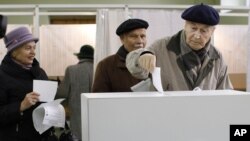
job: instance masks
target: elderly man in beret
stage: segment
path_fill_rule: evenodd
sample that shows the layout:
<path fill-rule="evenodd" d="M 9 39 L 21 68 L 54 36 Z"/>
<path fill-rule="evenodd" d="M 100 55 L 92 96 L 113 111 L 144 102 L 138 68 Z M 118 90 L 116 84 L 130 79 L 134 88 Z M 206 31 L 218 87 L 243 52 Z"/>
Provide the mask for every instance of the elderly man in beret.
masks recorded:
<path fill-rule="evenodd" d="M 153 71 L 156 66 L 161 68 L 161 77 L 163 89 L 166 91 L 181 90 L 186 90 L 201 89 L 205 90 L 228 89 L 233 89 L 232 85 L 229 78 L 227 70 L 227 66 L 224 61 L 221 54 L 211 43 L 211 37 L 215 29 L 215 27 L 219 22 L 220 18 L 218 12 L 213 7 L 203 4 L 201 4 L 192 6 L 184 11 L 181 16 L 185 21 L 184 29 L 180 31 L 175 35 L 158 40 L 146 49 L 139 49 L 129 53 L 126 62 L 126 66 L 133 76 L 142 79 L 147 78 L 149 74 Z"/>
<path fill-rule="evenodd" d="M 116 33 L 120 38 L 122 45 L 119 49 L 116 54 L 107 57 L 98 63 L 95 73 L 94 80 L 92 88 L 92 92 L 129 92 L 131 91 L 130 87 L 136 84 L 142 80 L 137 78 L 133 77 L 127 69 L 125 63 L 126 57 L 128 53 L 136 49 L 143 48 L 146 46 L 146 31 L 148 27 L 149 26 L 147 22 L 141 19 L 129 19 L 120 24 L 116 31 Z"/>

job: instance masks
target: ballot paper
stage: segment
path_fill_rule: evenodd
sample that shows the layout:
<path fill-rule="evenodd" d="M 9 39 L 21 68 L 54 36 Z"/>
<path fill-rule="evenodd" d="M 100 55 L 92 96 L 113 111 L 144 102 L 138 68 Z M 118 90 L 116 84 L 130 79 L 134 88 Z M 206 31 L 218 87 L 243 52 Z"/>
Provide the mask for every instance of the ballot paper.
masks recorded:
<path fill-rule="evenodd" d="M 137 92 L 152 91 L 154 89 L 155 91 L 155 89 L 159 92 L 163 93 L 164 92 L 162 87 L 161 76 L 161 71 L 159 67 L 156 67 L 152 73 L 152 82 L 150 78 L 149 78 L 145 80 L 143 80 L 135 85 L 131 87 L 131 89 L 133 92 Z M 153 81 L 153 85 L 152 87 L 152 83 Z M 152 88 L 153 87 L 155 88 Z"/>
<path fill-rule="evenodd" d="M 65 122 L 65 112 L 64 108 L 60 103 L 65 99 L 58 99 L 56 100 L 51 102 L 45 103 L 43 103 L 40 105 L 35 109 L 34 110 L 32 114 L 33 121 L 35 129 L 41 134 L 53 126 L 56 127 L 60 127 L 64 128 Z"/>
<path fill-rule="evenodd" d="M 192 90 L 195 91 L 202 91 L 202 89 L 198 87 L 196 87 Z"/>
<path fill-rule="evenodd" d="M 55 81 L 38 80 L 33 80 L 33 91 L 38 93 L 40 94 L 39 99 L 39 101 L 44 102 L 50 102 L 54 100 L 56 93 L 58 85 L 59 84 Z"/>
<path fill-rule="evenodd" d="M 145 80 L 143 80 L 135 85 L 131 87 L 131 90 L 134 92 L 142 92 L 151 91 L 151 79 L 149 78 Z"/>
<path fill-rule="evenodd" d="M 153 84 L 155 88 L 156 88 L 158 92 L 163 92 L 162 84 L 161 79 L 161 69 L 158 67 L 156 67 L 152 73 Z"/>

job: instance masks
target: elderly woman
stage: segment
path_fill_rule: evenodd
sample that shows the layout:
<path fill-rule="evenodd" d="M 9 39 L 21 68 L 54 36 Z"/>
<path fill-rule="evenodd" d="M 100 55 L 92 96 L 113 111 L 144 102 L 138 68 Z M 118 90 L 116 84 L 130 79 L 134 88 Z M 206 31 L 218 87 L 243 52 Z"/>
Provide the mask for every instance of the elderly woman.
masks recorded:
<path fill-rule="evenodd" d="M 43 80 L 47 80 L 48 78 L 44 70 L 40 68 L 38 61 L 35 58 L 35 54 L 36 44 L 39 39 L 32 36 L 32 35 L 26 27 L 20 27 L 9 32 L 4 38 L 4 41 L 7 49 L 7 53 L 4 58 L 1 64 L 0 69 L 0 83 L 1 81 L 0 90 L 0 131 L 2 134 L 1 140 L 6 141 L 40 141 L 46 136 L 47 132 L 41 135 L 35 130 L 32 119 L 32 111 L 40 104 L 39 99 L 39 94 L 32 91 L 33 83 L 33 79 Z"/>

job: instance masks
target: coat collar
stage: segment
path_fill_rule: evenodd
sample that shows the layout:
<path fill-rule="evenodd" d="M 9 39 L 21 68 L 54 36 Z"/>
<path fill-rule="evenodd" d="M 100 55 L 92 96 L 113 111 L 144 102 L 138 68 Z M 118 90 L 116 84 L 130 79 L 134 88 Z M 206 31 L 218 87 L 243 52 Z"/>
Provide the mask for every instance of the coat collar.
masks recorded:
<path fill-rule="evenodd" d="M 118 50 L 116 54 L 120 57 L 120 59 L 125 61 L 126 59 L 126 55 L 127 57 L 128 52 L 125 48 L 124 46 L 121 46 Z"/>
<path fill-rule="evenodd" d="M 118 55 L 119 60 L 117 64 L 117 67 L 122 68 L 126 68 L 125 61 L 126 61 L 126 57 L 128 53 L 128 52 L 125 48 L 124 46 L 121 46 L 117 52 L 116 55 Z"/>
<path fill-rule="evenodd" d="M 206 51 L 207 51 L 207 58 L 205 67 L 203 69 L 202 73 L 201 73 L 194 79 L 191 74 L 193 73 L 190 70 L 195 67 L 193 66 L 186 67 L 187 64 L 191 65 L 189 63 L 185 63 L 185 62 L 187 58 L 185 58 L 186 54 L 188 57 L 190 53 L 193 54 L 192 50 L 187 49 L 187 47 L 183 52 L 182 47 L 183 49 L 183 44 L 181 40 L 181 36 L 184 32 L 183 30 L 179 32 L 171 38 L 168 45 L 167 44 L 167 49 L 175 53 L 177 58 L 177 63 L 181 70 L 183 74 L 186 79 L 188 85 L 190 89 L 191 90 L 200 84 L 204 77 L 206 77 L 208 73 L 212 70 L 213 66 L 213 60 L 216 60 L 220 58 L 219 53 L 215 48 L 214 46 L 209 43 L 209 44 L 206 45 L 209 46 Z"/>
<path fill-rule="evenodd" d="M 6 73 L 17 78 L 34 78 L 32 77 L 36 78 L 40 77 L 40 68 L 39 63 L 35 58 L 34 60 L 31 68 L 30 69 L 26 69 L 24 68 L 20 65 L 13 61 L 10 55 L 11 54 L 7 54 L 4 58 L 1 64 L 1 69 Z"/>
<path fill-rule="evenodd" d="M 175 52 L 175 53 L 177 56 L 181 54 L 181 34 L 184 33 L 184 30 L 182 30 L 180 31 L 171 38 L 168 45 L 167 44 L 167 49 L 171 51 Z M 216 51 L 215 47 L 211 44 L 210 43 L 206 45 L 208 45 L 211 47 L 206 48 L 209 50 L 207 50 L 209 58 L 214 60 L 219 58 L 220 57 L 218 52 Z"/>
<path fill-rule="evenodd" d="M 93 59 L 80 59 L 78 63 L 79 64 L 83 63 L 84 62 L 93 62 Z"/>

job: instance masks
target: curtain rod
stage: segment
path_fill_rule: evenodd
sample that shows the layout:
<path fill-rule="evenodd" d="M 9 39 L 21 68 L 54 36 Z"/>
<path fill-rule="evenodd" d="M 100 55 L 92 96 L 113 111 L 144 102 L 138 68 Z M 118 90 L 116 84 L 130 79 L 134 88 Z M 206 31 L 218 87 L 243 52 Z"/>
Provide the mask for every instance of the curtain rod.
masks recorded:
<path fill-rule="evenodd" d="M 39 9 L 38 15 L 95 15 L 94 11 L 92 11 L 92 13 L 88 13 L 86 14 L 87 10 L 107 9 L 120 8 L 124 9 L 127 11 L 130 9 L 172 9 L 183 10 L 191 6 L 192 5 L 134 5 L 114 4 L 77 4 L 79 5 L 73 4 L 66 4 L 68 5 L 62 4 L 41 4 L 37 5 L 31 4 L 11 4 L 7 5 L 0 5 L 0 14 L 11 16 L 18 15 L 33 15 L 34 13 L 34 9 Z M 248 17 L 250 11 L 250 7 L 244 6 L 224 6 L 212 5 L 215 9 L 220 10 L 228 10 L 232 12 L 220 12 L 220 15 L 223 16 L 244 17 Z M 233 11 L 230 10 L 238 10 L 238 12 L 233 12 Z M 57 10 L 68 10 L 66 11 L 55 11 Z M 54 10 L 52 11 L 45 11 L 47 10 Z M 14 10 L 20 10 L 15 12 Z M 12 10 L 10 11 L 5 11 L 7 10 Z M 26 10 L 24 11 L 19 11 L 21 10 Z M 82 11 L 84 10 L 85 12 Z"/>
<path fill-rule="evenodd" d="M 185 9 L 193 5 L 151 5 L 147 4 L 143 5 L 125 4 L 1 4 L 0 7 L 1 11 L 4 9 L 20 9 L 29 8 L 29 9 L 33 8 L 38 7 L 42 9 L 51 9 L 49 8 L 58 9 L 80 9 L 84 8 L 85 9 L 91 9 L 110 8 L 126 8 L 126 7 L 134 9 L 134 8 L 139 9 L 152 9 L 156 8 L 163 9 Z M 250 7 L 246 6 L 229 6 L 213 5 L 209 5 L 216 9 L 221 10 L 241 10 L 250 11 Z"/>

